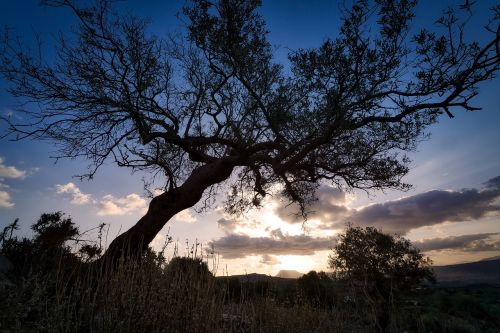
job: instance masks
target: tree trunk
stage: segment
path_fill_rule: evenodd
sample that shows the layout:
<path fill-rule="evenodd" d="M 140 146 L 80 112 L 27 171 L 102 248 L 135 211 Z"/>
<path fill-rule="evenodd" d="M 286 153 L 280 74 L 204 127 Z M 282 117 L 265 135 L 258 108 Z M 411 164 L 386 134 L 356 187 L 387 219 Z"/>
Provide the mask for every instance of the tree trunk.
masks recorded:
<path fill-rule="evenodd" d="M 143 251 L 147 249 L 148 245 L 172 217 L 183 210 L 194 206 L 202 197 L 204 191 L 211 186 L 227 179 L 231 174 L 235 165 L 221 160 L 216 162 L 197 167 L 181 186 L 166 192 L 152 199 L 147 212 L 135 225 L 112 241 L 110 245 L 100 261 L 108 263 L 115 263 L 121 258 L 127 259 L 131 257 L 140 255 Z"/>

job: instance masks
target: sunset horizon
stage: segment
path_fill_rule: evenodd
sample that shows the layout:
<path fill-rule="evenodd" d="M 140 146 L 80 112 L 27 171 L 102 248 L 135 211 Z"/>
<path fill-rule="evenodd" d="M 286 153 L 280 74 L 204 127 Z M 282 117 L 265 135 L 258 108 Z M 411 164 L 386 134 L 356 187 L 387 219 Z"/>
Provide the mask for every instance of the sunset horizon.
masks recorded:
<path fill-rule="evenodd" d="M 307 222 L 301 215 L 298 206 L 288 204 L 278 191 L 264 198 L 260 209 L 252 208 L 241 217 L 224 212 L 223 202 L 230 188 L 225 186 L 202 213 L 204 201 L 179 213 L 161 229 L 150 245 L 156 250 L 160 250 L 169 236 L 173 243 L 167 246 L 167 254 L 172 255 L 177 242 L 177 255 L 188 255 L 190 245 L 203 244 L 203 257 L 213 249 L 217 255 L 217 275 L 256 273 L 275 275 L 281 270 L 295 270 L 303 273 L 328 270 L 328 257 L 335 242 L 335 235 L 343 232 L 347 224 L 375 227 L 386 233 L 397 234 L 409 239 L 438 265 L 472 262 L 500 255 L 500 130 L 500 112 L 498 104 L 499 79 L 480 83 L 479 94 L 471 102 L 482 109 L 477 111 L 452 110 L 454 119 L 444 113 L 439 122 L 425 129 L 431 138 L 422 138 L 415 151 L 406 153 L 411 160 L 409 172 L 401 181 L 413 186 L 406 191 L 388 189 L 363 191 L 345 186 L 339 188 L 321 181 L 316 193 L 318 199 L 308 206 Z M 161 193 L 161 179 L 153 178 L 147 170 L 133 172 L 115 165 L 107 158 L 89 181 L 77 178 L 93 168 L 92 161 L 81 157 L 54 160 L 56 143 L 28 140 L 17 141 L 11 136 L 3 139 L 0 154 L 0 216 L 2 228 L 19 217 L 19 235 L 28 237 L 32 234 L 30 227 L 42 213 L 61 211 L 70 216 L 82 232 L 106 223 L 108 245 L 117 236 L 132 227 L 146 212 L 152 195 Z M 296 1 L 289 5 L 282 1 L 265 2 L 259 11 L 266 20 L 270 42 L 274 51 L 273 60 L 291 70 L 287 54 L 298 49 L 318 47 L 327 38 L 336 36 L 340 26 L 332 23 L 341 15 L 340 7 L 332 2 L 319 2 L 315 5 Z M 59 31 L 68 31 L 77 21 L 64 9 L 39 6 L 35 0 L 16 4 L 7 2 L 0 4 L 0 20 L 29 45 L 33 43 L 37 34 L 41 35 L 49 64 L 54 56 L 53 45 Z M 178 18 L 183 1 L 166 3 L 156 2 L 144 7 L 128 1 L 117 5 L 118 13 L 130 13 L 151 18 L 150 32 L 162 37 L 169 33 L 185 33 L 186 28 Z M 8 83 L 1 81 L 0 110 L 2 117 L 22 121 L 21 102 L 7 93 Z M 432 24 L 446 5 L 423 2 L 416 8 L 415 27 Z M 488 11 L 487 5 L 478 6 L 472 24 Z M 467 38 L 485 41 L 484 34 L 469 31 Z M 150 194 L 144 189 L 143 179 L 152 184 Z M 31 105 L 32 110 L 43 106 Z M 95 229 L 89 235 L 96 237 Z M 2 123 L 2 130 L 8 128 Z"/>

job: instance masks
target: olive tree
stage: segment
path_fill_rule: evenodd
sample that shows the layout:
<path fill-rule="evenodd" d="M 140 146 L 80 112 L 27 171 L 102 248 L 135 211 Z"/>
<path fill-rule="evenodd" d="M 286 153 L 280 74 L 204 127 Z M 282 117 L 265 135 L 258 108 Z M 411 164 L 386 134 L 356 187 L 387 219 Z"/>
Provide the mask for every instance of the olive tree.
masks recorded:
<path fill-rule="evenodd" d="M 339 235 L 337 244 L 332 248 L 332 253 L 329 257 L 329 267 L 333 269 L 336 278 L 350 285 L 355 293 L 373 307 L 379 325 L 384 333 L 389 323 L 389 315 L 403 294 L 408 294 L 425 281 L 435 283 L 435 276 L 431 267 L 432 261 L 423 255 L 418 248 L 413 247 L 409 240 L 397 235 L 386 234 L 372 226 L 364 228 L 348 226 L 344 233 Z"/>
<path fill-rule="evenodd" d="M 338 242 L 334 247 L 332 253 L 329 257 L 329 265 L 334 271 L 337 278 L 349 280 L 363 287 L 372 282 L 383 296 L 388 296 L 391 291 L 409 291 L 425 281 L 434 282 L 435 278 L 431 266 L 431 260 L 423 255 L 418 248 L 414 247 L 409 240 L 401 236 L 386 234 L 372 226 L 364 228 L 349 226 L 344 233 L 338 236 Z"/>
<path fill-rule="evenodd" d="M 91 178 L 105 161 L 112 161 L 118 166 L 163 177 L 162 192 L 151 200 L 147 213 L 133 226 L 110 243 L 105 257 L 115 258 L 127 254 L 124 250 L 144 250 L 162 228 L 174 215 L 229 186 L 230 190 L 225 205 L 228 212 L 237 213 L 252 205 L 259 206 L 263 197 L 278 191 L 291 202 L 298 203 L 304 216 L 318 184 L 326 182 L 347 189 L 408 188 L 401 180 L 408 171 L 408 160 L 405 156 L 423 136 L 427 126 L 436 122 L 442 113 L 451 116 L 454 109 L 477 110 L 469 103 L 478 93 L 478 84 L 493 78 L 499 69 L 499 7 L 493 8 L 491 21 L 485 22 L 487 41 L 483 44 L 465 40 L 470 6 L 445 13 L 434 28 L 413 33 L 411 24 L 416 4 L 415 0 L 356 0 L 344 11 L 339 33 L 316 48 L 295 50 L 289 54 L 289 63 L 279 63 L 274 59 L 264 20 L 259 12 L 260 0 L 191 0 L 182 10 L 187 24 L 185 36 L 162 38 L 149 34 L 146 20 L 114 13 L 110 1 L 100 1 L 87 6 L 72 0 L 44 0 L 45 5 L 67 7 L 77 16 L 78 23 L 72 34 L 60 38 L 56 60 L 47 61 L 36 48 L 31 52 L 7 32 L 1 43 L 0 73 L 10 84 L 10 93 L 25 102 L 37 103 L 40 108 L 25 108 L 24 122 L 4 117 L 10 137 L 18 141 L 28 137 L 58 143 L 60 157 L 87 158 L 92 165 L 83 177 Z"/>

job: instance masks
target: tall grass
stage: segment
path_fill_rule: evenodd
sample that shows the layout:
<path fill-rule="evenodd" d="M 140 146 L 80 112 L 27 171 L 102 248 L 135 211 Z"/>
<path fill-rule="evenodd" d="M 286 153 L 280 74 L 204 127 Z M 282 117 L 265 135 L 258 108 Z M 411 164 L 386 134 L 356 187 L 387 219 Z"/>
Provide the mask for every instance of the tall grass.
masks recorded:
<path fill-rule="evenodd" d="M 15 282 L 15 286 L 6 286 L 0 289 L 0 332 L 374 332 L 378 331 L 375 312 L 366 301 L 347 302 L 341 298 L 331 306 L 320 306 L 302 297 L 300 290 L 295 288 L 292 302 L 284 301 L 272 283 L 264 294 L 253 295 L 242 293 L 243 297 L 233 298 L 225 279 L 215 278 L 210 272 L 206 263 L 198 258 L 174 258 L 168 263 L 161 263 L 151 258 L 123 263 L 111 271 L 86 264 L 75 265 L 69 269 L 62 264 L 51 272 L 35 272 Z M 389 332 L 485 332 L 475 326 L 473 322 L 451 316 L 445 317 L 440 313 L 424 312 L 417 305 L 393 310 Z"/>
<path fill-rule="evenodd" d="M 213 273 L 217 268 L 217 260 L 212 261 L 210 267 L 197 248 L 188 250 L 188 257 L 176 256 L 167 261 L 163 253 L 148 252 L 139 260 L 129 260 L 110 267 L 78 256 L 60 241 L 50 248 L 38 238 L 31 240 L 13 238 L 11 228 L 1 234 L 0 254 L 10 257 L 15 266 L 10 276 L 12 284 L 0 284 L 0 332 L 260 332 L 380 332 L 377 303 L 359 293 L 352 293 L 346 288 L 331 281 L 325 285 L 302 285 L 308 280 L 290 281 L 284 286 L 271 281 L 250 285 L 230 277 L 216 278 Z M 433 305 L 398 304 L 390 307 L 388 332 L 487 332 L 472 322 L 459 316 L 461 308 L 444 315 L 448 298 L 440 298 L 438 311 L 428 311 Z M 59 223 L 61 216 L 54 216 L 50 223 Z M 480 314 L 488 321 L 488 313 Z"/>
<path fill-rule="evenodd" d="M 75 266 L 70 271 L 61 266 L 51 272 L 37 273 L 16 282 L 16 286 L 3 288 L 1 292 L 0 318 L 1 322 L 0 331 L 5 332 L 234 332 L 371 332 L 374 328 L 374 323 L 355 312 L 338 307 L 320 308 L 299 300 L 292 305 L 281 304 L 271 291 L 257 297 L 243 297 L 236 301 L 230 298 L 226 285 L 211 274 L 205 262 L 196 258 L 175 258 L 168 264 L 161 264 L 151 259 L 122 263 L 112 271 L 84 264 Z"/>

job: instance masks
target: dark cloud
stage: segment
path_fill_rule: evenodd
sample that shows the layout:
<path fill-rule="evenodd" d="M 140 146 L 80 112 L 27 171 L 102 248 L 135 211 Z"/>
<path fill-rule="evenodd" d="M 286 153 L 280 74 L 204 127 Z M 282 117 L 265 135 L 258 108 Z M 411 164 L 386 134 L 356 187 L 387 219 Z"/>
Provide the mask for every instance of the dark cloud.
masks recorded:
<path fill-rule="evenodd" d="M 254 228 L 258 226 L 258 222 L 254 220 L 236 219 L 234 219 L 220 218 L 217 222 L 219 228 L 221 228 L 225 233 L 229 234 L 234 232 L 234 231 L 238 226 L 243 227 Z"/>
<path fill-rule="evenodd" d="M 308 208 L 308 218 L 313 219 L 317 219 L 321 221 L 338 221 L 343 219 L 349 215 L 349 209 L 345 206 L 347 202 L 346 193 L 337 188 L 323 185 L 319 187 L 316 193 L 317 200 L 312 203 Z M 304 221 L 302 216 L 298 215 L 299 209 L 298 205 L 294 204 L 289 205 L 284 205 L 277 208 L 274 212 L 284 221 L 290 223 L 301 223 Z"/>
<path fill-rule="evenodd" d="M 226 232 L 230 232 L 234 230 L 235 229 L 237 225 L 237 221 L 234 219 L 230 219 L 222 218 L 217 221 L 218 227 L 222 229 Z"/>
<path fill-rule="evenodd" d="M 210 245 L 214 247 L 215 251 L 219 253 L 224 257 L 228 259 L 233 258 L 242 258 L 247 256 L 256 255 L 313 255 L 316 251 L 329 250 L 334 244 L 333 238 L 316 238 L 305 235 L 284 235 L 281 231 L 273 230 L 274 234 L 269 237 L 251 237 L 247 235 L 237 234 L 230 234 L 216 240 L 212 241 Z"/>
<path fill-rule="evenodd" d="M 493 239 L 492 236 L 500 235 L 500 233 L 483 233 L 479 234 L 474 234 L 458 236 L 450 236 L 441 238 L 425 239 L 421 241 L 413 242 L 413 245 L 423 251 L 459 250 L 472 252 L 485 251 L 496 251 L 500 250 L 500 240 Z"/>
<path fill-rule="evenodd" d="M 261 256 L 261 260 L 259 261 L 261 264 L 268 265 L 276 265 L 280 263 L 280 261 L 277 257 L 272 255 L 265 254 Z"/>
<path fill-rule="evenodd" d="M 404 234 L 413 229 L 440 224 L 444 222 L 459 222 L 480 219 L 488 214 L 500 212 L 500 176 L 485 182 L 483 189 L 465 189 L 458 191 L 433 190 L 401 199 L 372 205 L 356 210 L 347 208 L 346 194 L 338 189 L 326 186 L 319 187 L 317 194 L 318 200 L 309 208 L 312 212 L 309 217 L 321 221 L 320 229 L 342 229 L 347 221 L 362 226 L 376 226 L 385 232 Z M 221 219 L 217 222 L 227 235 L 212 242 L 214 249 L 226 258 L 240 258 L 252 255 L 268 256 L 262 258 L 262 262 L 270 260 L 272 255 L 311 255 L 320 250 L 327 250 L 335 245 L 333 238 L 316 238 L 305 235 L 294 236 L 286 235 L 279 229 L 266 228 L 270 236 L 262 237 L 252 237 L 234 232 L 237 226 L 258 227 L 256 220 L 237 220 Z M 468 251 L 491 251 L 500 250 L 500 242 L 491 238 L 494 234 L 479 234 L 430 239 L 414 243 L 424 251 L 436 251 L 446 249 L 462 249 Z M 281 219 L 290 223 L 303 222 L 296 216 L 297 206 L 277 207 L 276 212 Z"/>
<path fill-rule="evenodd" d="M 478 219 L 483 217 L 488 213 L 500 211 L 500 206 L 494 203 L 500 196 L 500 182 L 491 182 L 496 179 L 489 181 L 483 190 L 473 189 L 466 189 L 459 191 L 454 191 L 434 190 L 412 196 L 402 199 L 369 206 L 359 210 L 350 216 L 350 220 L 356 224 L 363 225 L 375 225 L 381 227 L 387 232 L 393 232 L 404 234 L 410 230 L 425 226 L 429 226 L 439 224 L 445 222 L 459 222 Z"/>
<path fill-rule="evenodd" d="M 446 222 L 460 222 L 479 219 L 490 213 L 500 212 L 500 206 L 497 202 L 500 198 L 500 176 L 485 182 L 483 189 L 465 189 L 457 191 L 433 190 L 401 199 L 368 206 L 357 210 L 346 208 L 347 199 L 345 193 L 338 189 L 327 186 L 320 187 L 317 193 L 318 200 L 309 208 L 312 212 L 308 217 L 317 219 L 321 221 L 320 229 L 338 229 L 343 227 L 347 221 L 356 225 L 365 226 L 375 226 L 382 228 L 385 232 L 405 234 L 410 230 L 425 226 L 430 226 Z M 299 209 L 292 205 L 287 207 L 281 207 L 275 210 L 280 218 L 290 223 L 302 222 L 301 218 L 293 214 Z"/>
<path fill-rule="evenodd" d="M 497 191 L 500 187 L 500 176 L 493 178 L 484 183 L 485 187 L 485 188 L 494 190 L 497 189 Z"/>

